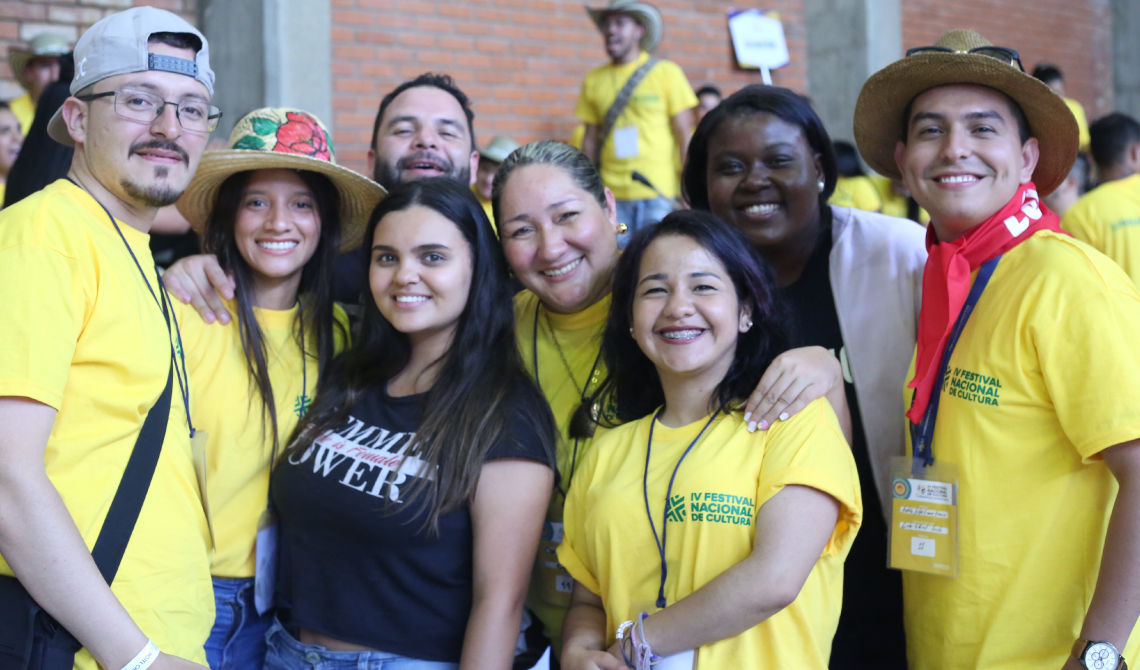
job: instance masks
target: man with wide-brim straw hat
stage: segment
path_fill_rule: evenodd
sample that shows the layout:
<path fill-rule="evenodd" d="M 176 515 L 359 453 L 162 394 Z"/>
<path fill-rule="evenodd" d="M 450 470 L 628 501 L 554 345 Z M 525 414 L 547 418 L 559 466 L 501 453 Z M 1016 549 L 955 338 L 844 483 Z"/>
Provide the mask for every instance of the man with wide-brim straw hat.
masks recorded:
<path fill-rule="evenodd" d="M 47 85 L 59 79 L 59 57 L 71 51 L 70 40 L 65 36 L 50 32 L 44 32 L 33 37 L 26 48 L 14 46 L 9 49 L 8 58 L 12 75 L 24 90 L 25 94 L 8 103 L 20 122 L 22 134 L 26 135 L 33 120 L 36 106 L 43 91 Z"/>
<path fill-rule="evenodd" d="M 900 466 L 893 526 L 891 565 L 904 568 L 904 598 L 908 653 L 911 670 L 975 668 L 1117 668 L 1120 653 L 1133 658 L 1139 639 L 1125 645 L 1140 613 L 1140 478 L 1140 345 L 1140 293 L 1120 268 L 1097 251 L 1061 232 L 1057 217 L 1039 201 L 1065 178 L 1077 150 L 1077 124 L 1059 96 L 1023 71 L 1016 51 L 995 46 L 973 31 L 952 30 L 933 47 L 916 48 L 866 81 L 856 106 L 855 135 L 865 160 L 878 172 L 902 179 L 930 218 L 914 377 L 906 390 L 914 459 Z M 957 525 L 946 507 L 915 499 L 913 480 L 923 478 L 950 483 L 957 479 Z M 909 522 L 927 525 L 933 532 L 907 530 Z"/>
<path fill-rule="evenodd" d="M 488 218 L 494 227 L 495 223 L 493 214 L 491 196 L 493 179 L 499 166 L 515 149 L 519 148 L 519 143 L 509 137 L 498 135 L 493 137 L 487 145 L 478 147 L 479 157 L 479 162 L 474 182 L 471 188 Z"/>
<path fill-rule="evenodd" d="M 203 234 L 223 183 L 234 174 L 247 171 L 281 168 L 314 172 L 326 176 L 337 190 L 340 202 L 340 252 L 358 248 L 370 214 L 386 193 L 383 187 L 357 172 L 337 164 L 329 132 L 315 116 L 301 110 L 285 108 L 263 108 L 250 113 L 236 124 L 231 134 L 227 149 L 205 152 L 194 178 L 177 203 L 177 207 L 196 232 Z"/>
<path fill-rule="evenodd" d="M 634 0 L 612 0 L 607 7 L 586 9 L 602 35 L 609 63 L 592 70 L 584 78 L 575 113 L 585 123 L 581 149 L 599 168 L 604 184 L 612 190 L 617 201 L 618 216 L 630 232 L 619 237 L 621 246 L 637 228 L 656 222 L 672 211 L 679 187 L 676 157 L 679 152 L 682 165 L 695 121 L 693 110 L 699 103 L 685 75 L 675 63 L 650 56 L 662 39 L 663 27 L 661 15 L 652 5 Z M 642 179 L 633 180 L 635 171 Z"/>

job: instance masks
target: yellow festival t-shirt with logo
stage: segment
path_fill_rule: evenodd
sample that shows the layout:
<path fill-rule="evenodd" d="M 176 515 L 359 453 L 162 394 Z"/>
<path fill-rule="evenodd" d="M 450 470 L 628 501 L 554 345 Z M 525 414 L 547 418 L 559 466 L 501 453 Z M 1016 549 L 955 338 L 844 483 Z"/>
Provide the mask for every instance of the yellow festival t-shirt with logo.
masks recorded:
<path fill-rule="evenodd" d="M 89 549 L 94 546 L 145 417 L 164 389 L 170 369 L 171 345 L 164 317 L 107 214 L 93 198 L 74 185 L 62 179 L 0 213 L 0 396 L 26 397 L 58 409 L 45 454 L 45 468 Z M 111 589 L 138 626 L 165 652 L 205 664 L 203 645 L 214 621 L 214 602 L 209 570 L 208 529 L 199 494 L 183 400 L 175 381 L 163 448 L 141 512 Z M 125 224 L 118 225 L 156 293 L 159 289 L 149 248 L 149 236 Z M 85 650 L 76 656 L 76 667 L 95 670 L 97 664 Z M 12 575 L 10 568 L 0 560 L 0 573 Z"/>
<path fill-rule="evenodd" d="M 537 322 L 537 381 L 554 414 L 559 431 L 556 455 L 560 482 L 551 497 L 527 605 L 544 623 L 548 637 L 555 643 L 555 652 L 560 654 L 562 624 L 568 605 L 572 582 L 568 574 L 558 563 L 555 552 L 561 536 L 564 496 L 586 454 L 592 450 L 594 443 L 606 430 L 598 426 L 592 439 L 575 439 L 569 436 L 571 419 L 581 402 L 582 385 L 588 381 L 593 391 L 605 375 L 604 363 L 599 359 L 600 344 L 611 301 L 609 294 L 593 305 L 575 314 L 558 314 L 541 307 L 538 297 L 528 290 L 518 293 L 515 299 L 516 332 L 525 367 L 535 375 L 535 340 Z M 560 349 L 567 360 L 564 364 Z"/>
<path fill-rule="evenodd" d="M 837 206 L 853 208 L 866 211 L 877 212 L 882 208 L 882 203 L 877 189 L 870 179 L 864 176 L 856 176 L 852 177 L 838 177 L 835 189 L 828 203 Z"/>
<path fill-rule="evenodd" d="M 934 460 L 957 465 L 959 473 L 959 576 L 955 579 L 914 572 L 904 572 L 904 613 L 911 670 L 975 669 L 1030 670 L 1061 668 L 1079 634 L 1097 579 L 1107 523 L 1116 491 L 1115 481 L 1099 455 L 1103 449 L 1140 437 L 1140 293 L 1120 268 L 1092 248 L 1063 234 L 1043 231 L 1004 254 L 968 322 L 950 360 L 933 438 Z M 1123 654 L 1134 659 L 1140 641 L 1134 634 Z M 908 405 L 914 390 L 906 389 Z"/>
<path fill-rule="evenodd" d="M 17 118 L 19 122 L 22 135 L 26 137 L 33 122 L 36 106 L 32 101 L 29 93 L 25 92 L 23 95 L 11 101 L 8 105 Z"/>
<path fill-rule="evenodd" d="M 828 494 L 840 502 L 840 514 L 830 539 L 793 604 L 742 634 L 700 648 L 696 654 L 699 669 L 749 668 L 755 670 L 785 668 L 825 670 L 842 605 L 843 565 L 863 515 L 856 465 L 831 407 L 824 399 L 816 399 L 797 415 L 766 430 L 749 433 L 739 412 L 717 418 L 679 466 L 670 496 L 666 558 L 668 567 L 665 594 L 669 604 L 681 600 L 751 554 L 755 544 L 755 524 L 760 508 L 787 485 L 807 486 Z M 566 535 L 557 555 L 577 582 L 601 597 L 606 608 L 606 647 L 614 643 L 616 626 L 643 611 L 652 611 L 660 583 L 660 558 L 645 510 L 643 480 L 651 416 L 608 431 L 584 458 L 565 507 Z M 707 422 L 707 418 L 675 430 L 656 423 L 648 479 L 648 500 L 660 534 L 667 488 L 677 462 Z"/>
<path fill-rule="evenodd" d="M 1140 173 L 1129 177 L 1102 184 L 1079 199 L 1062 217 L 1062 227 L 1076 238 L 1092 246 L 1118 263 L 1135 282 L 1140 282 Z"/>
<path fill-rule="evenodd" d="M 605 185 L 611 189 L 618 200 L 640 200 L 660 197 L 652 190 L 632 180 L 632 171 L 639 171 L 667 197 L 676 197 L 678 181 L 674 161 L 676 143 L 671 126 L 673 116 L 697 106 L 698 101 L 681 68 L 671 61 L 661 60 L 642 80 L 614 125 L 614 131 L 634 125 L 637 129 L 637 156 L 618 159 L 613 131 L 602 148 L 601 176 Z M 650 56 L 643 51 L 635 62 L 624 65 L 607 64 L 591 70 L 584 79 L 576 108 L 576 115 L 585 123 L 597 126 L 600 133 L 607 111 L 628 79 Z"/>
<path fill-rule="evenodd" d="M 249 374 L 236 319 L 227 324 L 206 324 L 192 307 L 175 301 L 192 391 L 191 414 L 195 429 L 207 432 L 206 464 L 208 498 L 216 547 L 211 566 L 211 575 L 228 578 L 249 578 L 255 575 L 257 524 L 267 505 L 269 468 L 274 449 L 271 424 L 264 423 L 260 395 Z M 279 448 L 284 446 L 298 420 L 315 395 L 318 373 L 315 332 L 310 328 L 304 341 L 310 356 L 303 367 L 294 328 L 297 307 L 286 310 L 253 309 L 266 343 L 268 369 L 277 413 Z M 334 315 L 342 330 L 333 327 L 337 351 L 341 349 L 348 331 L 347 316 L 338 305 Z M 235 301 L 225 302 L 230 314 L 237 314 Z"/>

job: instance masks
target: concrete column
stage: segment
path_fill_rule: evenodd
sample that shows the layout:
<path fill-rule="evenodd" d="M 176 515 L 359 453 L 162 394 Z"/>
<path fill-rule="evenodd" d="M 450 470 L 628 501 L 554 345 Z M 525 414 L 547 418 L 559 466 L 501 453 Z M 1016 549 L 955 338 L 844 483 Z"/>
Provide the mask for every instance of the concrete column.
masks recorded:
<path fill-rule="evenodd" d="M 315 114 L 332 130 L 331 43 L 330 0 L 201 0 L 199 4 L 199 26 L 210 43 L 212 66 L 216 73 L 215 102 L 223 111 L 223 119 L 213 137 L 226 139 L 237 120 L 254 109 L 267 106 L 284 106 L 300 108 Z"/>
<path fill-rule="evenodd" d="M 1112 0 L 1113 55 L 1114 109 L 1140 119 L 1140 38 L 1140 4 L 1135 0 Z"/>
<path fill-rule="evenodd" d="M 805 0 L 807 24 L 809 96 L 833 139 L 853 141 L 853 116 L 856 101 L 863 84 L 870 75 L 902 56 L 902 41 L 900 0 Z"/>

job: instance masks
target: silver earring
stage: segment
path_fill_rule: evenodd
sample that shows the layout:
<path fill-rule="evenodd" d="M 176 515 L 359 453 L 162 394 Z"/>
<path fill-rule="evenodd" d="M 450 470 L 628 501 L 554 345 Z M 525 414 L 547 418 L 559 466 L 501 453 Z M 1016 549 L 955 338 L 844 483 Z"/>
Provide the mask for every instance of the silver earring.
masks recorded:
<path fill-rule="evenodd" d="M 823 192 L 826 186 L 826 184 L 824 180 L 819 180 L 818 183 L 818 188 L 819 192 Z"/>
<path fill-rule="evenodd" d="M 633 327 L 629 328 L 629 333 L 632 338 L 634 334 L 633 332 Z"/>
<path fill-rule="evenodd" d="M 753 325 L 753 321 L 752 320 L 748 320 L 745 324 L 745 328 L 746 330 L 750 330 Z"/>

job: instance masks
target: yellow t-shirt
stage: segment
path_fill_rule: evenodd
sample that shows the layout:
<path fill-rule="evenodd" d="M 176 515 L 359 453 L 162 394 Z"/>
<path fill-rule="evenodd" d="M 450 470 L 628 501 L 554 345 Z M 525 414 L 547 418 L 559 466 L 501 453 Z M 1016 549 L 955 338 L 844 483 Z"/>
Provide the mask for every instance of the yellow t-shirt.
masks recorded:
<path fill-rule="evenodd" d="M 493 212 L 492 200 L 485 200 L 474 185 L 470 188 L 481 206 L 497 235 L 497 228 Z"/>
<path fill-rule="evenodd" d="M 94 545 L 146 415 L 163 391 L 170 370 L 171 346 L 164 317 L 104 209 L 84 191 L 62 179 L 0 213 L 0 396 L 26 397 L 59 409 L 46 449 L 45 468 L 89 548 Z M 175 382 L 164 443 L 145 502 L 111 590 L 144 632 L 165 652 L 204 664 L 203 645 L 214 621 L 214 599 L 209 570 L 208 529 L 199 495 L 182 396 Z M 121 222 L 119 226 L 155 291 L 159 289 L 147 235 Z M 85 650 L 76 656 L 76 668 L 95 670 L 97 664 Z M 0 560 L 0 573 L 12 575 L 8 565 Z"/>
<path fill-rule="evenodd" d="M 699 648 L 698 668 L 826 669 L 842 603 L 843 564 L 862 519 L 860 488 L 855 462 L 829 403 L 819 398 L 795 416 L 764 431 L 749 433 L 739 412 L 716 419 L 679 468 L 672 488 L 666 552 L 668 571 L 665 592 L 669 604 L 681 600 L 751 554 L 755 543 L 755 521 L 760 508 L 787 485 L 803 485 L 823 491 L 838 500 L 842 508 L 831 538 L 792 605 L 738 636 Z M 603 599 L 607 619 L 606 646 L 614 643 L 616 626 L 643 611 L 652 611 L 660 583 L 660 558 L 645 512 L 643 481 L 651 416 L 610 430 L 585 457 L 565 507 L 566 535 L 557 555 L 576 580 Z M 648 498 L 659 534 L 664 513 L 666 489 L 678 460 L 708 420 L 673 429 L 656 424 L 649 475 Z"/>
<path fill-rule="evenodd" d="M 598 426 L 593 439 L 574 440 L 569 434 L 571 419 L 581 402 L 582 385 L 589 379 L 590 389 L 595 389 L 605 374 L 604 363 L 598 358 L 602 333 L 606 323 L 611 300 L 609 295 L 577 314 L 556 314 L 542 308 L 537 311 L 538 381 L 555 417 L 560 437 L 556 451 L 558 470 L 561 480 L 551 498 L 527 605 L 544 623 L 548 637 L 555 642 L 555 653 L 560 653 L 562 624 L 568 605 L 572 583 L 568 574 L 558 563 L 555 552 L 562 535 L 563 491 L 567 491 L 576 471 L 595 441 L 606 429 Z M 522 291 L 515 298 L 516 330 L 519 347 L 526 367 L 534 375 L 535 359 L 536 308 L 541 303 L 531 291 Z M 566 364 L 558 352 L 559 345 L 566 358 Z"/>
<path fill-rule="evenodd" d="M 1023 670 L 1062 667 L 1080 631 L 1098 574 L 1106 527 L 1116 491 L 1115 481 L 1097 453 L 1105 448 L 1140 437 L 1140 307 L 1140 294 L 1120 268 L 1088 246 L 1065 235 L 1043 231 L 1006 253 L 1001 259 L 950 360 L 933 441 L 934 459 L 959 466 L 959 573 L 957 580 L 905 571 L 903 579 L 908 654 L 912 670 L 990 669 Z M 1134 659 L 1140 640 L 1134 634 L 1123 655 Z M 906 389 L 907 404 L 914 391 Z"/>
<path fill-rule="evenodd" d="M 853 208 L 873 212 L 881 211 L 882 203 L 878 191 L 870 179 L 864 176 L 856 176 L 854 177 L 838 177 L 834 192 L 829 200 L 829 204 L 837 206 Z"/>
<path fill-rule="evenodd" d="M 33 122 L 36 106 L 32 101 L 29 93 L 25 92 L 23 95 L 11 101 L 9 104 L 10 109 L 16 116 L 19 122 L 22 135 L 26 137 Z"/>
<path fill-rule="evenodd" d="M 904 219 L 908 218 L 908 199 L 894 192 L 890 178 L 879 175 L 873 175 L 868 178 L 876 188 L 881 202 L 881 213 L 886 215 Z M 919 223 L 925 225 L 931 220 L 927 211 L 919 207 Z"/>
<path fill-rule="evenodd" d="M 661 60 L 645 77 L 634 91 L 629 102 L 619 117 L 602 150 L 601 176 L 605 185 L 611 189 L 618 200 L 654 199 L 658 197 L 654 191 L 632 180 L 631 173 L 637 169 L 668 197 L 676 197 L 678 180 L 674 167 L 675 142 L 671 124 L 671 117 L 697 106 L 698 101 L 681 68 L 671 61 Z M 584 123 L 598 126 L 600 132 L 607 111 L 626 82 L 638 67 L 650 57 L 643 51 L 635 62 L 618 66 L 607 64 L 591 70 L 584 79 L 575 113 Z M 637 154 L 632 157 L 617 159 L 615 134 L 628 127 L 636 127 Z"/>
<path fill-rule="evenodd" d="M 1140 282 L 1140 173 L 1126 178 L 1103 184 L 1081 197 L 1062 217 L 1062 227 L 1075 237 L 1100 251 L 1118 263 L 1135 282 Z"/>
<path fill-rule="evenodd" d="M 6 183 L 0 183 L 0 208 L 3 208 L 3 204 L 6 191 Z"/>
<path fill-rule="evenodd" d="M 247 578 L 255 576 L 255 541 L 258 521 L 266 508 L 270 462 L 273 454 L 272 428 L 267 424 L 264 431 L 260 396 L 249 375 L 237 320 L 227 324 L 206 324 L 192 307 L 175 301 L 192 391 L 191 416 L 196 430 L 207 432 L 207 489 L 216 547 L 211 566 L 213 576 L 229 578 Z M 270 382 L 273 387 L 278 426 L 279 446 L 283 448 L 298 420 L 314 396 L 318 374 L 315 332 L 306 332 L 307 364 L 302 368 L 301 354 L 293 331 L 297 308 L 286 310 L 254 309 L 266 343 Z M 334 316 L 344 330 L 333 335 L 348 333 L 348 320 L 343 310 L 337 305 Z M 226 302 L 231 315 L 237 313 L 235 301 Z M 343 337 L 337 337 L 337 351 L 342 347 Z M 308 384 L 302 393 L 302 379 Z"/>
<path fill-rule="evenodd" d="M 1087 150 L 1090 140 L 1090 136 L 1087 119 L 1084 109 L 1080 102 L 1074 99 L 1066 97 L 1062 99 L 1075 118 L 1079 129 L 1079 146 L 1081 150 Z"/>

